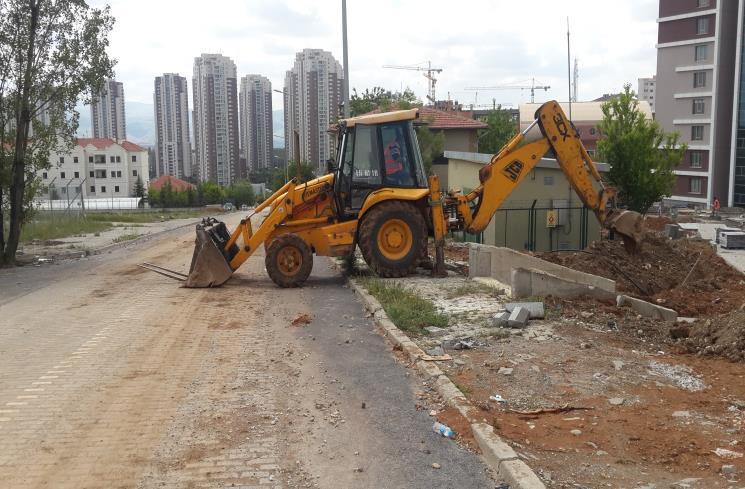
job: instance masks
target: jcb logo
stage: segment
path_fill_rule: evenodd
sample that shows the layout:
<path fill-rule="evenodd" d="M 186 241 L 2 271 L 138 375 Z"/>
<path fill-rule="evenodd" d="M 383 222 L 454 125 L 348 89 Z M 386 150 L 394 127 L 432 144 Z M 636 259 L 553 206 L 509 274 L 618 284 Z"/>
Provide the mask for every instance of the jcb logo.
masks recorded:
<path fill-rule="evenodd" d="M 515 160 L 509 164 L 501 171 L 505 176 L 514 182 L 517 181 L 523 169 L 524 165 L 520 160 Z"/>

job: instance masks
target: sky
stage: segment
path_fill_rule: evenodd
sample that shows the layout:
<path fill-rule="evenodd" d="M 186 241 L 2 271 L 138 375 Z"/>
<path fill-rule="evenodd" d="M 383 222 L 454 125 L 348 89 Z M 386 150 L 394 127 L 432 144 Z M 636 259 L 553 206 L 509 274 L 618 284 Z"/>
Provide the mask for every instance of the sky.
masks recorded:
<path fill-rule="evenodd" d="M 536 93 L 536 102 L 551 99 L 565 100 L 568 95 L 566 37 L 568 16 L 571 31 L 572 63 L 576 56 L 579 66 L 579 100 L 591 100 L 607 93 L 618 92 L 627 81 L 636 89 L 637 78 L 654 75 L 656 67 L 657 0 L 463 0 L 457 1 L 425 0 L 377 0 L 373 2 L 347 1 L 350 87 L 360 90 L 378 85 L 394 91 L 409 87 L 424 101 L 428 84 L 421 72 L 386 69 L 382 65 L 432 65 L 444 70 L 438 75 L 437 99 L 451 98 L 465 103 L 513 105 L 530 101 L 530 90 L 468 91 L 467 87 L 537 83 L 552 88 Z M 154 77 L 172 71 L 188 78 L 190 92 L 194 57 L 204 53 L 220 53 L 229 57 L 237 64 L 238 76 L 257 73 L 270 78 L 274 88 L 282 89 L 285 71 L 293 66 L 295 53 L 307 47 L 328 50 L 342 63 L 341 0 L 90 0 L 95 7 L 109 4 L 116 21 L 111 37 L 110 54 L 117 59 L 116 78 L 124 83 L 126 101 L 152 103 Z M 282 109 L 282 95 L 274 93 L 273 108 Z"/>

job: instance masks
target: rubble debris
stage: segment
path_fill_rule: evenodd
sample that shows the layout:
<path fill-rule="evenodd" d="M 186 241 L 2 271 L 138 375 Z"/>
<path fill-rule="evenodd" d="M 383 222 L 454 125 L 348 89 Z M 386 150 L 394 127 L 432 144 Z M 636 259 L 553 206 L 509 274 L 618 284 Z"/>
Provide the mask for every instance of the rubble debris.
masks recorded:
<path fill-rule="evenodd" d="M 672 413 L 672 417 L 690 417 L 690 412 L 688 411 L 675 411 Z"/>
<path fill-rule="evenodd" d="M 435 346 L 434 348 L 426 350 L 427 355 L 434 357 L 442 356 L 445 352 L 441 346 Z"/>
<path fill-rule="evenodd" d="M 524 328 L 528 323 L 530 313 L 527 309 L 520 307 L 516 307 L 511 313 L 508 320 L 508 326 L 512 328 Z"/>
<path fill-rule="evenodd" d="M 529 314 L 529 319 L 544 319 L 545 315 L 544 304 L 543 302 L 517 302 L 513 303 L 508 303 L 504 306 L 507 312 L 512 313 L 516 308 L 520 307 L 528 310 Z"/>
<path fill-rule="evenodd" d="M 571 434 L 575 436 L 579 436 L 582 435 L 582 431 L 578 429 L 572 429 L 570 432 Z"/>
<path fill-rule="evenodd" d="M 554 408 L 548 408 L 532 410 L 528 411 L 523 411 L 510 409 L 507 411 L 515 414 L 531 416 L 545 414 L 549 414 L 564 413 L 573 411 L 578 410 L 594 410 L 594 407 L 572 406 L 566 404 L 566 405 Z"/>
<path fill-rule="evenodd" d="M 494 395 L 489 397 L 489 401 L 490 400 L 500 403 L 505 403 L 508 401 L 499 394 L 494 394 Z"/>
<path fill-rule="evenodd" d="M 513 368 L 505 367 L 500 367 L 498 371 L 498 375 L 499 374 L 507 376 L 512 375 L 513 371 Z"/>
<path fill-rule="evenodd" d="M 611 398 L 607 401 L 613 406 L 620 406 L 624 404 L 625 400 L 622 398 Z"/>
<path fill-rule="evenodd" d="M 616 371 L 620 371 L 625 365 L 625 364 L 623 361 L 619 360 L 613 360 L 612 362 L 613 366 Z"/>
<path fill-rule="evenodd" d="M 745 311 L 734 311 L 734 312 L 703 321 L 697 322 L 689 326 L 689 335 L 682 340 L 683 346 L 690 352 L 708 356 L 712 355 L 721 356 L 733 361 L 745 361 Z"/>
<path fill-rule="evenodd" d="M 674 384 L 683 389 L 693 392 L 703 390 L 708 386 L 699 378 L 694 376 L 691 368 L 683 365 L 672 365 L 652 361 L 649 366 L 649 373 L 661 376 L 671 380 Z"/>
<path fill-rule="evenodd" d="M 720 468 L 720 473 L 727 475 L 735 474 L 736 472 L 736 466 L 734 465 L 722 465 L 721 470 Z"/>
<path fill-rule="evenodd" d="M 718 457 L 728 459 L 734 459 L 743 457 L 743 453 L 733 451 L 723 448 L 718 448 L 713 451 Z"/>
<path fill-rule="evenodd" d="M 304 313 L 298 316 L 294 319 L 292 320 L 291 325 L 294 326 L 298 327 L 303 326 L 312 322 L 312 317 L 310 314 Z"/>
<path fill-rule="evenodd" d="M 455 434 L 452 429 L 445 425 L 436 421 L 432 426 L 432 430 L 437 433 L 444 437 L 449 438 L 455 438 Z"/>
<path fill-rule="evenodd" d="M 508 321 L 511 313 L 504 311 L 499 312 L 492 317 L 490 321 L 491 326 L 498 328 L 503 328 L 508 326 Z"/>

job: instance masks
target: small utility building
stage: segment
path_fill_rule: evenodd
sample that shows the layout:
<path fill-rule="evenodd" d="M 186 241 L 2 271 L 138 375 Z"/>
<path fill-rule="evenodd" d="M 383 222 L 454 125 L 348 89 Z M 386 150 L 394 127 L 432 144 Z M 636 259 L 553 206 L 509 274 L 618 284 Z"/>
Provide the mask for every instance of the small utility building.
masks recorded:
<path fill-rule="evenodd" d="M 525 179 L 510 195 L 505 203 L 497 212 L 484 232 L 477 236 L 465 235 L 464 239 L 491 245 L 508 247 L 517 250 L 546 251 L 583 249 L 592 241 L 600 239 L 600 226 L 593 212 L 585 207 L 563 173 L 555 159 L 543 158 Z M 479 186 L 479 170 L 490 161 L 493 155 L 469 152 L 446 151 L 444 156 L 447 160 L 447 165 L 436 165 L 435 171 L 441 178 L 441 187 L 451 189 L 460 188 L 465 193 Z M 601 174 L 608 171 L 608 165 L 604 163 L 595 163 Z"/>

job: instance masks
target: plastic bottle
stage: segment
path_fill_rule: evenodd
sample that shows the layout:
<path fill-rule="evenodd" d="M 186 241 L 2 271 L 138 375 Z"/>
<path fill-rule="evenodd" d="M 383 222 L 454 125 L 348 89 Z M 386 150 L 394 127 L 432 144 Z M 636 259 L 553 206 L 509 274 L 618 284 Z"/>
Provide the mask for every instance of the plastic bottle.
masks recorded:
<path fill-rule="evenodd" d="M 448 438 L 454 438 L 455 434 L 452 429 L 445 425 L 438 422 L 435 422 L 432 429 L 436 433 Z"/>

